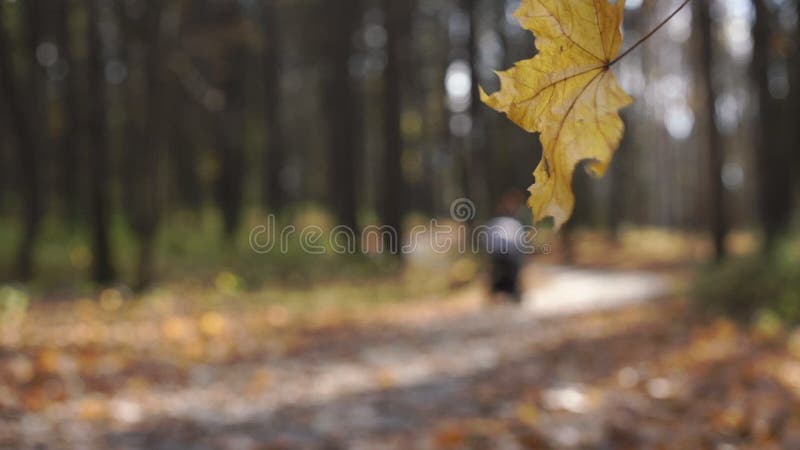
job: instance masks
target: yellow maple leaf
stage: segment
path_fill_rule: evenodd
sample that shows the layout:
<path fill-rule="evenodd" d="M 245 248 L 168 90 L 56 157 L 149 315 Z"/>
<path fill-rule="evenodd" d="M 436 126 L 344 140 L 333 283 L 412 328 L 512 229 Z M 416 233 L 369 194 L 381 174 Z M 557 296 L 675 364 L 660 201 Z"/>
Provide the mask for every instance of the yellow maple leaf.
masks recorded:
<path fill-rule="evenodd" d="M 623 40 L 621 30 L 625 0 L 618 0 L 613 4 L 606 0 L 523 0 L 515 15 L 524 28 L 535 33 L 538 53 L 534 58 L 519 62 L 511 69 L 498 73 L 501 83 L 501 90 L 490 96 L 481 90 L 482 102 L 503 113 L 528 132 L 539 133 L 543 149 L 542 160 L 534 172 L 535 184 L 530 188 L 531 196 L 529 202 L 537 222 L 552 216 L 557 229 L 571 217 L 575 201 L 572 184 L 575 167 L 588 159 L 587 170 L 596 177 L 604 174 L 623 136 L 624 126 L 618 111 L 634 101 L 620 86 L 611 68 L 617 60 Z"/>

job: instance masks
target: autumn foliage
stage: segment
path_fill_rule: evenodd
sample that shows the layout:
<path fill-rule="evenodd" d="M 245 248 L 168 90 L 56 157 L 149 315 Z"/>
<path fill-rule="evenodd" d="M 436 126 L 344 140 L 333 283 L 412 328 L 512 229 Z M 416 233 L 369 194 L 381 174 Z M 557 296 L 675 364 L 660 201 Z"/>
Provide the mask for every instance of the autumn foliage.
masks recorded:
<path fill-rule="evenodd" d="M 625 1 L 610 4 L 607 0 L 525 0 L 515 15 L 524 28 L 534 33 L 539 52 L 534 58 L 517 63 L 512 69 L 499 73 L 501 90 L 490 96 L 483 93 L 483 102 L 504 114 L 528 132 L 539 133 L 543 149 L 543 157 L 535 172 L 536 183 L 531 187 L 530 203 L 536 222 L 551 216 L 559 229 L 572 215 L 575 201 L 572 186 L 573 173 L 578 164 L 588 159 L 587 171 L 598 176 L 605 173 L 623 136 L 624 125 L 617 111 L 634 101 L 620 87 L 611 68 L 617 60 L 623 42 L 621 28 Z"/>

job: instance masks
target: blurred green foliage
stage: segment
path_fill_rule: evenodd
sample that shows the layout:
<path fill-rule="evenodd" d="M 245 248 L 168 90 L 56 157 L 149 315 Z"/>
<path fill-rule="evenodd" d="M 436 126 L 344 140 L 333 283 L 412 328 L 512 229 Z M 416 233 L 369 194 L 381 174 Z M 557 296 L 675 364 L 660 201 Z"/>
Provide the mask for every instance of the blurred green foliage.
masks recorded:
<path fill-rule="evenodd" d="M 247 210 L 240 233 L 228 237 L 224 236 L 222 219 L 216 209 L 206 208 L 198 211 L 178 211 L 166 216 L 157 236 L 156 264 L 159 277 L 153 290 L 174 289 L 179 286 L 202 290 L 206 295 L 227 301 L 234 296 L 261 302 L 296 305 L 302 309 L 310 301 L 315 305 L 325 304 L 355 306 L 371 303 L 383 303 L 438 294 L 470 282 L 478 272 L 473 269 L 466 275 L 455 269 L 463 267 L 465 262 L 453 255 L 443 255 L 426 260 L 417 259 L 404 265 L 391 256 L 371 254 L 342 255 L 331 251 L 321 255 L 304 253 L 297 232 L 290 237 L 286 253 L 277 249 L 264 255 L 253 251 L 249 244 L 249 229 L 268 223 L 266 215 L 258 209 Z M 92 258 L 88 233 L 83 225 L 68 225 L 49 215 L 44 222 L 37 253 L 41 268 L 37 278 L 24 287 L 34 297 L 71 298 L 75 296 L 92 296 L 103 289 L 90 281 L 88 269 Z M 111 232 L 114 262 L 121 270 L 115 286 L 125 291 L 135 278 L 137 241 L 125 218 L 118 213 L 112 220 Z M 306 225 L 315 225 L 329 233 L 334 221 L 321 207 L 308 204 L 294 209 L 274 225 L 280 229 L 283 223 L 295 225 L 299 229 Z M 11 274 L 17 240 L 22 230 L 14 220 L 0 220 L 0 274 Z"/>
<path fill-rule="evenodd" d="M 701 309 L 710 313 L 727 315 L 740 320 L 755 320 L 766 315 L 773 315 L 788 323 L 800 323 L 800 249 L 797 243 L 787 241 L 770 256 L 759 254 L 732 259 L 715 266 L 711 266 L 700 272 L 693 287 L 692 295 Z"/>

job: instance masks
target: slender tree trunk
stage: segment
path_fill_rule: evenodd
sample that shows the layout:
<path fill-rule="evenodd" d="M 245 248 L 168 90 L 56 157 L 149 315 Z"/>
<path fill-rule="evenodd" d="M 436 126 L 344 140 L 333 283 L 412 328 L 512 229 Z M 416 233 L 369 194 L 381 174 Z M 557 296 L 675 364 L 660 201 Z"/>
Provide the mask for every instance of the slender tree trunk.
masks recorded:
<path fill-rule="evenodd" d="M 215 44 L 223 43 L 222 51 L 223 57 L 209 63 L 210 79 L 222 92 L 221 101 L 212 111 L 210 118 L 213 122 L 213 138 L 216 144 L 214 150 L 219 171 L 214 181 L 215 199 L 223 219 L 223 232 L 226 238 L 232 239 L 240 226 L 243 203 L 245 160 L 245 118 L 246 72 L 240 68 L 246 67 L 248 59 L 248 28 L 243 15 L 242 2 L 234 1 L 200 3 L 192 6 L 202 24 L 222 36 L 221 42 L 209 41 Z"/>
<path fill-rule="evenodd" d="M 124 2 L 115 2 L 113 11 L 120 30 L 118 43 L 118 57 L 125 62 L 128 72 L 123 85 L 125 106 L 123 123 L 122 127 L 124 136 L 120 156 L 120 175 L 122 211 L 134 229 L 136 228 L 137 210 L 139 197 L 138 186 L 141 175 L 139 151 L 145 145 L 144 138 L 145 132 L 143 124 L 145 113 L 140 110 L 145 105 L 146 93 L 144 87 L 141 54 L 142 43 L 140 41 L 144 33 L 140 30 L 141 26 L 140 21 L 130 19 Z"/>
<path fill-rule="evenodd" d="M 575 205 L 574 212 L 571 218 L 562 228 L 559 233 L 562 237 L 561 243 L 563 247 L 564 262 L 567 264 L 575 264 L 577 261 L 577 254 L 576 243 L 580 240 L 576 238 L 577 233 L 581 228 L 590 227 L 592 224 L 594 206 L 592 200 L 591 177 L 586 171 L 582 163 L 575 171 L 573 183 L 573 188 L 575 195 Z"/>
<path fill-rule="evenodd" d="M 800 46 L 795 45 L 792 62 L 793 64 L 792 81 L 791 86 L 793 86 L 792 90 L 791 105 L 792 103 L 791 117 L 794 118 L 790 122 L 793 127 L 794 133 L 793 138 L 794 149 L 800 148 L 800 126 L 795 125 L 800 117 Z M 795 206 L 800 199 L 796 196 L 800 195 L 800 180 L 796 177 L 792 177 L 792 191 L 795 196 L 794 198 Z M 795 173 L 800 172 L 800 151 L 794 151 L 791 166 L 794 167 Z M 800 42 L 800 27 L 796 27 L 795 43 Z M 800 12 L 800 0 L 795 0 L 795 9 Z"/>
<path fill-rule="evenodd" d="M 781 235 L 787 231 L 791 217 L 791 207 L 793 194 L 792 185 L 792 150 L 788 142 L 783 139 L 782 127 L 785 111 L 782 107 L 783 102 L 773 98 L 770 92 L 769 77 L 772 29 L 777 25 L 772 19 L 768 6 L 764 0 L 755 0 L 756 18 L 753 30 L 754 42 L 754 55 L 752 65 L 753 76 L 758 87 L 759 109 L 759 121 L 754 148 L 758 178 L 758 202 L 764 234 L 764 251 L 770 253 L 774 250 L 776 242 Z"/>
<path fill-rule="evenodd" d="M 76 84 L 75 83 L 75 65 L 70 40 L 69 19 L 71 2 L 67 1 L 55 1 L 57 24 L 57 40 L 59 44 L 59 56 L 67 68 L 66 74 L 60 85 L 63 120 L 63 126 L 60 138 L 60 165 L 59 169 L 60 177 L 59 190 L 62 203 L 63 212 L 68 223 L 75 224 L 79 215 L 79 202 L 78 173 L 81 166 L 79 160 L 80 123 Z"/>
<path fill-rule="evenodd" d="M 162 129 L 164 142 L 167 147 L 167 152 L 169 168 L 168 177 L 175 189 L 178 203 L 181 207 L 186 207 L 194 211 L 199 210 L 203 202 L 203 187 L 198 173 L 197 162 L 199 158 L 196 124 L 202 122 L 205 112 L 197 108 L 196 101 L 183 85 L 182 77 L 186 76 L 185 70 L 174 70 L 167 66 L 164 70 L 166 74 L 164 92 L 167 125 Z M 170 49 L 175 46 L 174 41 L 179 40 L 187 28 L 185 21 L 189 20 L 199 5 L 195 2 L 190 4 L 172 5 L 177 11 L 171 14 L 179 19 L 179 25 L 173 28 L 173 35 L 168 38 Z"/>
<path fill-rule="evenodd" d="M 217 133 L 218 144 L 217 148 L 221 169 L 217 187 L 218 201 L 223 214 L 224 232 L 227 237 L 233 237 L 240 223 L 243 200 L 244 144 L 244 74 L 231 72 L 226 75 L 224 86 L 226 94 L 226 105 L 225 110 L 221 112 Z M 245 50 L 240 47 L 231 52 L 232 67 L 241 67 L 245 60 Z"/>
<path fill-rule="evenodd" d="M 632 175 L 631 164 L 632 153 L 634 149 L 630 144 L 630 128 L 627 130 L 610 168 L 609 178 L 610 188 L 608 212 L 608 225 L 610 238 L 615 242 L 619 242 L 621 224 L 625 218 L 627 201 L 630 188 L 628 181 Z M 623 119 L 627 119 L 628 113 L 622 112 Z M 625 124 L 631 124 L 630 120 L 624 120 Z"/>
<path fill-rule="evenodd" d="M 792 94 L 792 116 L 794 119 L 792 126 L 800 117 L 800 46 L 795 45 L 792 61 L 792 69 L 793 67 L 791 87 L 793 85 Z M 794 126 L 793 142 L 795 149 L 800 148 L 800 126 Z M 797 195 L 800 195 L 800 181 L 794 176 L 793 183 L 793 191 L 795 195 L 794 202 L 800 201 Z M 795 151 L 792 166 L 796 171 L 800 171 L 800 151 Z M 800 27 L 796 27 L 795 43 L 800 42 Z M 800 0 L 795 0 L 795 10 L 800 12 Z"/>
<path fill-rule="evenodd" d="M 635 139 L 633 131 L 634 121 L 629 119 L 633 112 L 632 110 L 623 110 L 621 114 L 626 127 L 623 139 L 610 168 L 609 179 L 610 187 L 608 211 L 608 220 L 609 236 L 613 242 L 618 242 L 620 237 L 620 229 L 624 220 L 630 220 L 633 215 L 629 205 L 635 196 L 629 194 L 635 191 L 636 182 L 635 159 L 635 145 L 631 145 Z M 645 12 L 640 9 L 633 13 L 626 14 L 626 29 L 639 34 L 643 34 Z M 643 47 L 642 52 L 647 52 Z"/>
<path fill-rule="evenodd" d="M 436 215 L 449 210 L 450 203 L 456 198 L 451 194 L 451 189 L 459 185 L 460 180 L 458 171 L 459 157 L 455 151 L 454 138 L 450 129 L 449 123 L 451 115 L 447 102 L 447 92 L 445 83 L 439 83 L 435 91 L 440 100 L 436 111 L 439 115 L 437 122 L 441 125 L 437 131 L 441 143 L 440 160 L 433 159 L 431 172 L 439 172 L 437 165 L 441 166 L 445 160 L 452 169 L 448 171 L 448 177 L 436 176 L 432 178 L 433 193 L 432 202 Z M 437 55 L 438 59 L 437 63 L 438 69 L 437 78 L 441 80 L 445 79 L 449 68 L 452 44 L 447 27 L 442 27 L 437 36 L 442 43 Z"/>
<path fill-rule="evenodd" d="M 39 180 L 41 195 L 41 214 L 45 213 L 52 188 L 50 183 L 52 179 L 51 175 L 55 170 L 54 158 L 55 154 L 52 150 L 53 141 L 49 119 L 48 82 L 46 70 L 38 54 L 40 46 L 49 38 L 48 32 L 47 21 L 49 11 L 46 2 L 38 1 L 20 2 L 20 7 L 23 14 L 25 28 L 26 64 L 27 73 L 25 79 L 27 83 L 22 84 L 27 91 L 25 97 L 29 112 L 29 119 L 35 132 L 33 136 L 38 153 L 38 171 L 40 175 Z"/>
<path fill-rule="evenodd" d="M 493 188 L 489 183 L 493 169 L 493 159 L 487 144 L 490 140 L 486 136 L 487 130 L 484 124 L 483 110 L 484 106 L 480 100 L 479 54 L 480 50 L 479 34 L 480 26 L 480 12 L 477 8 L 481 0 L 466 0 L 468 13 L 470 18 L 470 30 L 468 44 L 468 60 L 471 76 L 471 97 L 470 114 L 472 121 L 472 128 L 469 139 L 468 148 L 470 153 L 469 160 L 469 177 L 471 178 L 472 194 L 478 210 L 485 215 L 489 213 L 494 209 L 498 196 Z"/>
<path fill-rule="evenodd" d="M 166 75 L 164 92 L 167 114 L 165 118 L 168 124 L 162 131 L 167 150 L 169 162 L 169 178 L 173 180 L 181 205 L 193 210 L 199 210 L 203 201 L 203 192 L 197 169 L 198 149 L 196 138 L 195 124 L 201 120 L 197 109 L 181 82 L 182 73 L 176 72 L 166 68 L 165 71 L 171 74 Z M 180 24 L 174 28 L 173 35 L 168 38 L 172 41 L 179 39 L 184 30 L 184 21 L 191 17 L 193 6 L 187 5 L 172 5 L 177 10 L 174 16 L 179 18 Z"/>
<path fill-rule="evenodd" d="M 323 87 L 326 100 L 326 111 L 331 136 L 328 167 L 329 173 L 328 177 L 330 202 L 339 225 L 357 229 L 358 195 L 357 191 L 360 136 L 360 114 L 357 90 L 350 76 L 350 60 L 352 53 L 352 37 L 356 30 L 360 19 L 360 9 L 359 0 L 341 0 L 333 10 L 326 9 L 324 13 L 330 22 L 330 41 L 329 66 L 330 74 Z"/>
<path fill-rule="evenodd" d="M 182 91 L 183 87 L 173 80 L 173 85 L 170 90 L 171 101 L 169 107 L 171 112 L 168 119 L 170 123 L 169 128 L 169 151 L 170 163 L 180 201 L 191 210 L 199 210 L 203 201 L 201 184 L 195 167 L 197 155 L 197 146 L 188 127 L 196 117 L 196 113 L 186 104 L 186 98 Z"/>
<path fill-rule="evenodd" d="M 218 137 L 218 152 L 222 168 L 217 187 L 217 197 L 223 216 L 224 234 L 230 238 L 234 236 L 241 220 L 241 215 L 243 191 L 242 181 L 244 158 L 244 152 L 241 144 L 236 137 L 232 137 L 228 131 L 221 131 Z"/>
<path fill-rule="evenodd" d="M 404 141 L 401 127 L 403 82 L 401 74 L 406 64 L 408 53 L 407 42 L 408 6 L 407 1 L 385 0 L 384 7 L 387 32 L 386 63 L 384 73 L 384 150 L 380 183 L 381 195 L 377 208 L 381 223 L 397 231 L 397 237 L 402 236 L 403 219 L 407 205 L 406 194 L 408 190 L 403 176 L 402 165 L 402 155 L 404 147 Z M 398 250 L 397 255 L 402 255 Z"/>
<path fill-rule="evenodd" d="M 139 250 L 136 271 L 136 283 L 135 288 L 140 291 L 149 287 L 153 282 L 155 274 L 155 268 L 154 264 L 155 256 L 155 232 L 139 233 Z"/>
<path fill-rule="evenodd" d="M 264 173 L 265 177 L 264 192 L 265 206 L 275 212 L 281 212 L 286 207 L 286 193 L 281 178 L 282 171 L 285 167 L 285 142 L 281 120 L 281 73 L 282 53 L 281 49 L 280 20 L 278 8 L 278 0 L 265 0 L 263 4 L 265 43 L 264 57 L 265 73 L 265 123 L 268 136 L 268 144 L 264 159 Z"/>
<path fill-rule="evenodd" d="M 28 280 L 34 275 L 34 246 L 38 233 L 41 214 L 41 198 L 39 174 L 39 150 L 31 120 L 32 114 L 25 108 L 26 104 L 21 95 L 22 91 L 15 81 L 15 69 L 11 55 L 10 41 L 4 26 L 0 26 L 0 88 L 6 109 L 6 115 L 10 122 L 9 129 L 15 135 L 18 158 L 20 165 L 20 181 L 22 193 L 23 215 L 22 221 L 23 233 L 17 249 L 16 264 L 17 277 L 22 280 Z M 4 5 L 0 4 L 0 23 L 4 23 Z"/>
<path fill-rule="evenodd" d="M 8 200 L 8 196 L 14 187 L 14 183 L 11 178 L 13 173 L 10 169 L 13 163 L 10 153 L 11 152 L 10 143 L 10 138 L 7 128 L 7 121 L 5 108 L 0 107 L 0 215 L 10 214 Z M 3 92 L 2 85 L 0 85 L 0 104 L 4 104 L 5 100 L 2 93 Z"/>
<path fill-rule="evenodd" d="M 161 0 L 150 0 L 144 19 L 146 46 L 145 66 L 147 97 L 146 140 L 140 154 L 142 172 L 141 176 L 139 217 L 136 229 L 140 244 L 140 255 L 137 274 L 137 287 L 141 289 L 149 286 L 154 276 L 154 247 L 159 218 L 159 190 L 160 179 L 159 174 L 161 149 L 163 148 L 163 112 L 165 107 L 163 99 L 166 94 L 163 88 L 165 75 L 161 69 L 163 62 L 162 53 L 163 39 L 161 27 L 162 5 Z"/>
<path fill-rule="evenodd" d="M 90 152 L 91 196 L 90 202 L 91 216 L 92 248 L 93 252 L 92 271 L 94 280 L 99 283 L 107 283 L 115 277 L 111 254 L 111 246 L 109 240 L 109 225 L 110 205 L 108 184 L 109 166 L 109 147 L 106 117 L 106 82 L 104 76 L 103 50 L 99 28 L 101 0 L 87 0 L 88 22 L 88 60 L 89 64 L 88 83 L 89 126 Z"/>
<path fill-rule="evenodd" d="M 705 102 L 705 115 L 707 131 L 705 146 L 709 156 L 709 176 L 708 183 L 711 209 L 710 218 L 710 229 L 713 240 L 715 260 L 720 261 L 726 256 L 725 242 L 729 229 L 726 213 L 724 189 L 721 176 L 724 159 L 723 139 L 716 124 L 716 116 L 715 101 L 717 97 L 713 74 L 714 54 L 714 42 L 713 25 L 711 15 L 711 2 L 707 0 L 700 0 L 695 3 L 696 27 L 700 32 L 701 46 L 697 63 L 706 97 Z"/>

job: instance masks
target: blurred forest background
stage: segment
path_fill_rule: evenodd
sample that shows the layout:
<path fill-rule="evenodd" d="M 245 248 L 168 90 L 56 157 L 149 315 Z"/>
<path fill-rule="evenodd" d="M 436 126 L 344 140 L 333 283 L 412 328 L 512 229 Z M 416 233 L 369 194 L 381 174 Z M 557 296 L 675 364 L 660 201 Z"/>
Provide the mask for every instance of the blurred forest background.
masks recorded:
<path fill-rule="evenodd" d="M 456 255 L 431 263 L 416 255 L 307 255 L 293 239 L 288 251 L 259 255 L 249 247 L 248 233 L 274 213 L 278 225 L 362 228 L 386 224 L 402 231 L 435 218 L 448 219 L 452 201 L 465 196 L 476 203 L 479 224 L 498 214 L 497 205 L 523 195 L 541 155 L 538 140 L 478 101 L 479 85 L 491 92 L 499 87 L 494 72 L 535 54 L 534 39 L 512 16 L 520 0 L 0 0 L 0 448 L 800 448 L 800 330 L 800 243 L 797 220 L 800 160 L 800 8 L 798 0 L 693 0 L 671 22 L 613 69 L 636 103 L 622 112 L 628 131 L 607 177 L 596 181 L 580 171 L 575 179 L 576 213 L 559 235 L 542 228 L 538 243 L 549 248 L 524 271 L 527 299 L 555 292 L 544 285 L 568 274 L 547 310 L 486 308 L 480 257 Z M 638 41 L 680 5 L 679 0 L 626 0 L 624 49 Z M 619 299 L 632 295 L 627 283 L 653 276 L 670 284 L 666 301 L 631 305 Z M 562 301 L 589 315 L 549 321 L 538 317 L 558 312 Z M 745 320 L 739 323 L 699 313 L 689 304 Z M 596 313 L 602 303 L 630 305 L 624 312 Z M 511 435 L 519 447 L 501 445 Z"/>
<path fill-rule="evenodd" d="M 4 1 L 1 7 L 0 60 L 2 80 L 0 239 L 3 273 L 18 281 L 60 272 L 67 279 L 85 276 L 102 283 L 120 278 L 146 286 L 156 274 L 156 260 L 185 249 L 194 236 L 224 248 L 270 212 L 288 220 L 313 210 L 342 225 L 388 224 L 400 228 L 410 216 L 445 217 L 454 198 L 469 197 L 478 205 L 481 221 L 490 218 L 502 194 L 529 186 L 539 157 L 538 140 L 516 129 L 477 101 L 478 86 L 496 87 L 493 72 L 534 54 L 533 38 L 511 17 L 518 1 L 434 0 L 407 2 L 348 0 L 331 9 L 316 1 L 169 1 L 127 0 L 110 2 L 72 1 Z M 794 209 L 800 135 L 794 122 L 800 103 L 797 10 L 795 1 L 695 1 L 619 68 L 619 77 L 638 102 L 624 112 L 629 131 L 609 177 L 601 181 L 575 180 L 579 203 L 573 226 L 606 229 L 615 234 L 625 225 L 710 233 L 719 258 L 725 255 L 723 242 L 731 229 L 762 230 L 768 247 L 788 229 Z M 629 0 L 626 9 L 625 40 L 633 43 L 677 6 L 676 2 Z"/>

